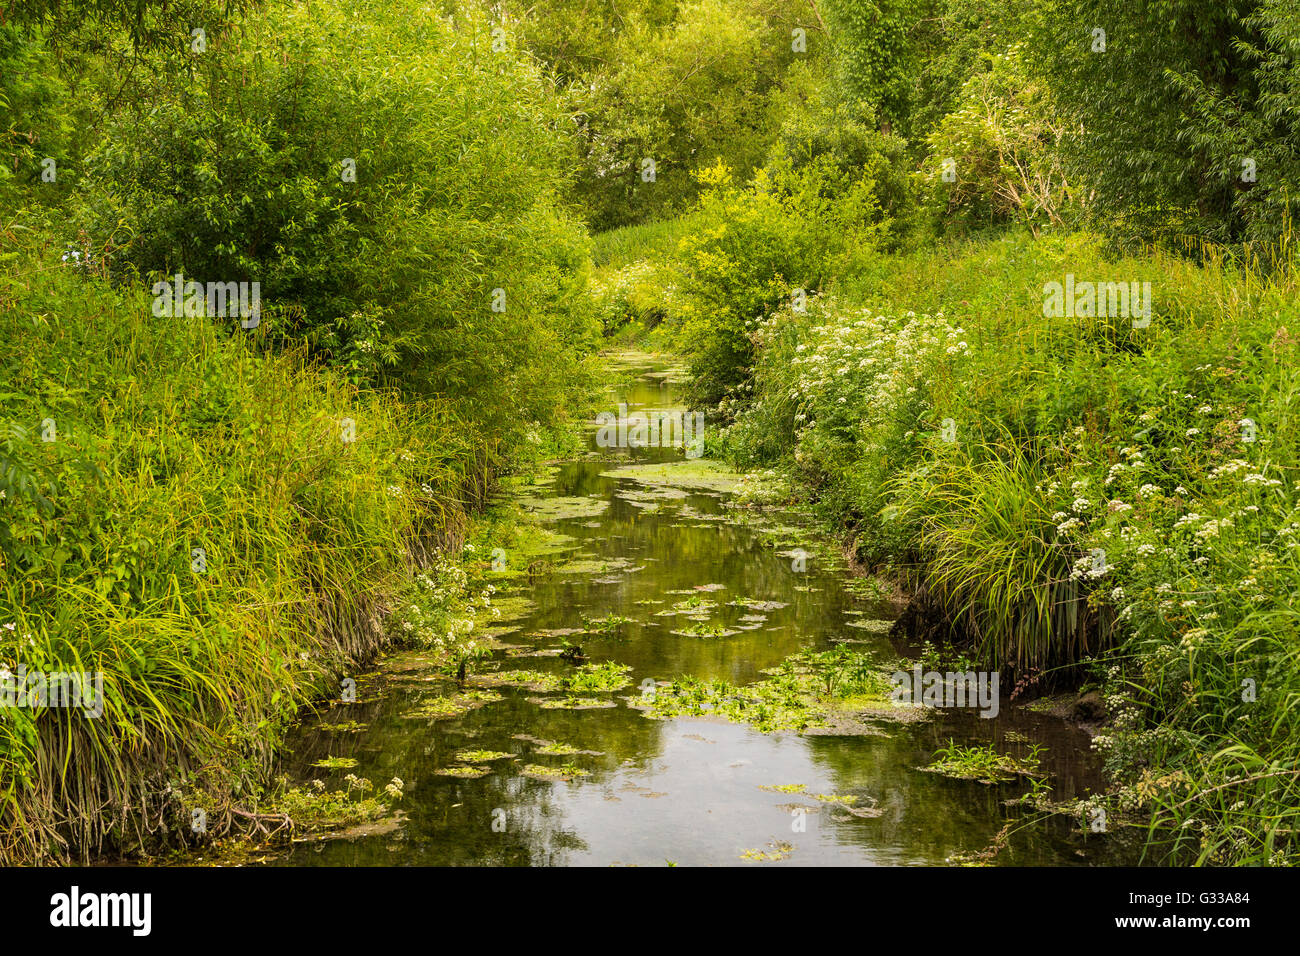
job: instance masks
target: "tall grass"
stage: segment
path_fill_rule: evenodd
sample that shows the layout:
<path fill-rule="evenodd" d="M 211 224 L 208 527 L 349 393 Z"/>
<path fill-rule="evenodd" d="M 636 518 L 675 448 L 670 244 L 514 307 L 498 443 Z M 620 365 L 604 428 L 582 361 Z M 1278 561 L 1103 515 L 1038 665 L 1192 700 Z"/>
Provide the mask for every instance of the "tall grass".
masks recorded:
<path fill-rule="evenodd" d="M 688 214 L 674 218 L 621 227 L 598 233 L 593 236 L 592 260 L 594 265 L 601 269 L 617 270 L 641 260 L 662 261 L 672 257 L 680 240 L 699 224 L 695 216 Z"/>
<path fill-rule="evenodd" d="M 0 862 L 73 859 L 190 839 L 189 811 L 201 806 L 215 831 L 255 799 L 285 726 L 310 700 L 332 691 L 390 641 L 386 612 L 436 550 L 462 540 L 467 508 L 483 498 L 500 455 L 433 405 L 401 403 L 393 394 L 367 393 L 304 362 L 301 354 L 263 351 L 255 332 L 217 328 L 207 319 L 156 319 L 142 290 L 119 289 L 57 260 L 57 253 L 33 242 L 0 279 L 0 505 L 0 662 L 9 669 L 102 672 L 105 711 L 98 720 L 69 709 L 0 708 Z"/>

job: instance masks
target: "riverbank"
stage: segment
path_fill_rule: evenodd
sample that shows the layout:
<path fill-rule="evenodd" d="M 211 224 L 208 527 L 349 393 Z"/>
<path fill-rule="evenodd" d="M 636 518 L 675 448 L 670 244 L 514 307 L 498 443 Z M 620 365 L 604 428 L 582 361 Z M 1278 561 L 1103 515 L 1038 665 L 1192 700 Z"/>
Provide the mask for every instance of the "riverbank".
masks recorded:
<path fill-rule="evenodd" d="M 508 463 L 550 451 L 544 431 L 508 453 L 437 401 L 400 400 L 394 393 L 361 389 L 297 351 L 274 351 L 253 331 L 223 329 L 205 317 L 157 321 L 141 288 L 114 284 L 58 260 L 56 251 L 33 240 L 27 247 L 38 267 L 0 274 L 0 381 L 4 381 L 0 437 L 0 664 L 6 674 L 92 673 L 99 688 L 98 707 L 79 708 L 37 693 L 37 684 L 0 718 L 0 863 L 71 862 L 202 844 L 219 834 L 260 831 L 268 822 L 257 814 L 286 731 L 310 702 L 355 694 L 355 675 L 395 646 L 460 647 L 466 609 L 476 598 L 437 556 L 461 547 L 471 513 L 483 506 Z"/>
<path fill-rule="evenodd" d="M 1294 273 L 1211 258 L 1201 264 L 1163 255 L 1107 259 L 1087 236 L 1012 237 L 879 259 L 839 278 L 831 291 L 801 309 L 783 308 L 753 328 L 753 365 L 724 404 L 730 423 L 723 444 L 734 462 L 786 472 L 851 540 L 865 566 L 902 581 L 912 598 L 906 629 L 914 639 L 950 639 L 1028 698 L 1068 685 L 1092 694 L 1090 716 L 1111 720 L 1097 740 L 1113 782 L 1110 812 L 1138 813 L 1154 821 L 1152 852 L 1213 863 L 1287 861 L 1299 779 L 1300 735 L 1291 705 L 1300 682 L 1300 660 L 1290 638 L 1300 622 L 1288 596 L 1300 578 L 1296 469 L 1300 451 L 1291 409 L 1297 388 Z M 1047 316 L 1040 291 L 1072 274 L 1119 283 L 1132 276 L 1157 276 L 1151 318 L 1105 314 Z"/>
<path fill-rule="evenodd" d="M 449 657 L 416 650 L 397 652 L 360 677 L 355 701 L 334 701 L 290 733 L 280 788 L 305 825 L 266 841 L 223 848 L 221 859 L 294 865 L 441 864 L 688 864 L 878 862 L 1078 863 L 1135 860 L 1131 835 L 1088 836 L 1076 814 L 1002 805 L 1049 785 L 1062 807 L 1098 790 L 1102 778 L 1086 737 L 1062 721 L 1025 711 L 984 720 L 970 712 L 899 706 L 886 697 L 898 654 L 885 635 L 896 610 L 887 587 L 849 574 L 834 540 L 810 514 L 781 504 L 788 492 L 709 460 L 682 460 L 680 450 L 601 448 L 592 424 L 585 453 L 521 472 L 472 528 L 456 561 L 466 571 L 468 592 L 484 594 L 467 635 L 479 648 L 462 671 Z M 650 412 L 680 407 L 679 397 L 648 355 L 610 362 L 620 386 L 608 403 Z"/>

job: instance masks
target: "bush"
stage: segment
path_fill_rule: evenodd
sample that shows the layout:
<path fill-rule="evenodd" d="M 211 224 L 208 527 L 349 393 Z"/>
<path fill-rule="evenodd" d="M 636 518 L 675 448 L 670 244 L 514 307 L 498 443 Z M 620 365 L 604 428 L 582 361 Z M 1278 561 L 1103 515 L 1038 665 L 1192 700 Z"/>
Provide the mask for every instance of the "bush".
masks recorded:
<path fill-rule="evenodd" d="M 821 157 L 796 170 L 788 158 L 780 156 L 745 188 L 735 185 L 728 170 L 720 166 L 701 174 L 708 188 L 697 211 L 699 230 L 682 241 L 678 249 L 680 339 L 691 362 L 693 401 L 715 404 L 747 381 L 753 356 L 752 334 L 759 320 L 796 296 L 816 293 L 838 257 L 851 248 L 860 255 L 883 229 L 871 180 L 853 178 L 835 168 L 829 158 Z"/>
<path fill-rule="evenodd" d="M 987 56 L 989 70 L 973 74 L 961 90 L 956 109 L 943 118 L 926 139 L 929 154 L 921 173 L 921 186 L 933 215 L 949 223 L 986 226 L 1011 223 L 1031 225 L 1061 224 L 1070 195 L 1057 152 L 1064 127 L 1051 116 L 1045 88 L 1024 69 L 1018 47 L 1012 47 L 1006 54 Z"/>
<path fill-rule="evenodd" d="M 665 307 L 662 286 L 665 271 L 649 261 L 643 260 L 626 266 L 603 278 L 592 278 L 591 292 L 595 300 L 596 313 L 606 337 L 613 335 L 629 323 L 635 323 L 648 329 L 655 327 L 665 316 Z"/>
<path fill-rule="evenodd" d="M 180 272 L 199 281 L 258 281 L 265 301 L 264 321 L 276 342 L 302 343 L 362 384 L 394 385 L 415 396 L 437 395 L 504 442 L 518 441 L 533 421 L 547 421 L 584 384 L 579 357 L 597 333 L 583 289 L 588 252 L 584 230 L 557 199 L 567 188 L 572 148 L 566 115 L 531 61 L 512 53 L 492 54 L 488 22 L 471 17 L 459 29 L 428 11 L 395 11 L 386 4 L 320 4 L 273 9 L 195 60 L 199 81 L 160 94 L 147 112 L 117 115 L 87 166 L 90 187 L 84 199 L 93 240 L 105 247 L 117 279 L 148 282 Z"/>

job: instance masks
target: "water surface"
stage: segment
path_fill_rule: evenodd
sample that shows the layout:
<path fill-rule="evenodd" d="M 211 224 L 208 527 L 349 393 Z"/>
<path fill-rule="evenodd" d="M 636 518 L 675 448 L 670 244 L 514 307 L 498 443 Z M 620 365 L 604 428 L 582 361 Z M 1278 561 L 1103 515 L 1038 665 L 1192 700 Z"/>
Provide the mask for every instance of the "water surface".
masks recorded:
<path fill-rule="evenodd" d="M 1005 708 L 996 720 L 947 710 L 924 722 L 889 725 L 878 737 L 767 733 L 713 719 L 650 720 L 625 700 L 645 680 L 691 675 L 747 683 L 801 648 L 828 649 L 838 640 L 866 641 L 887 659 L 895 653 L 886 636 L 850 625 L 891 615 L 893 607 L 854 595 L 840 563 L 819 550 L 799 570 L 765 523 L 745 520 L 723 494 L 692 492 L 676 498 L 646 498 L 643 485 L 600 475 L 623 461 L 681 460 L 681 450 L 596 450 L 589 459 L 564 463 L 533 495 L 606 501 L 602 514 L 558 519 L 549 526 L 574 538 L 578 555 L 600 558 L 609 567 L 589 573 L 543 575 L 514 589 L 536 605 L 502 641 L 544 651 L 561 645 L 554 629 L 582 628 L 584 619 L 617 614 L 634 620 L 610 635 L 572 634 L 590 660 L 631 664 L 634 687 L 606 696 L 617 707 L 576 711 L 542 709 L 536 691 L 501 687 L 503 698 L 455 719 L 429 720 L 402 716 L 447 686 L 421 680 L 420 654 L 395 658 L 386 669 L 405 678 L 387 685 L 379 699 L 327 712 L 323 721 L 350 719 L 369 725 L 362 732 L 330 732 L 312 721 L 295 732 L 286 766 L 294 780 L 318 778 L 335 790 L 344 774 L 311 768 L 323 756 L 350 756 L 360 763 L 350 771 L 381 786 L 394 776 L 406 782 L 400 827 L 378 835 L 298 844 L 277 862 L 304 865 L 738 865 L 747 851 L 785 852 L 783 859 L 742 865 L 933 865 L 986 848 L 1010 820 L 1020 821 L 994 864 L 1091 865 L 1135 862 L 1135 845 L 1118 837 L 1085 834 L 1068 822 L 1006 805 L 1026 790 L 1024 783 L 988 785 L 920 771 L 950 738 L 1022 755 L 1033 742 L 1046 747 L 1043 763 L 1057 800 L 1101 790 L 1097 761 L 1084 732 L 1051 716 Z M 655 616 L 691 589 L 720 585 L 704 595 L 719 603 L 710 620 L 746 627 L 730 637 L 675 636 L 679 619 Z M 679 408 L 677 395 L 655 366 L 632 357 L 630 381 L 610 399 L 637 411 Z M 518 759 L 494 762 L 491 775 L 468 781 L 436 775 L 463 748 L 511 752 Z M 570 781 L 539 780 L 519 775 L 525 764 L 560 765 L 570 761 L 590 774 Z M 511 659 L 503 667 L 566 671 L 570 665 L 554 656 Z M 812 794 L 851 795 L 878 816 L 854 816 Z M 568 757 L 537 755 L 538 741 L 559 741 L 593 753 Z M 786 603 L 762 615 L 724 603 L 739 597 Z M 776 792 L 763 787 L 804 784 L 804 793 Z"/>

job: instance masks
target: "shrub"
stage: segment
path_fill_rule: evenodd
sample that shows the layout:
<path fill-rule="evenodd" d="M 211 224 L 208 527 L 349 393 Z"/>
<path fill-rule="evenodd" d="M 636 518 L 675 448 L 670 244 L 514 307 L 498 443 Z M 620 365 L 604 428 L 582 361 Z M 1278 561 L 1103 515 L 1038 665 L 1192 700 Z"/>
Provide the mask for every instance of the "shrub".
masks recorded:
<path fill-rule="evenodd" d="M 148 282 L 180 272 L 199 281 L 258 281 L 266 304 L 264 322 L 277 342 L 302 343 L 360 383 L 394 385 L 415 396 L 436 395 L 506 442 L 520 440 L 524 426 L 547 419 L 584 383 L 579 357 L 596 332 L 585 294 L 587 247 L 583 229 L 561 204 L 572 150 L 567 117 L 530 59 L 490 51 L 489 23 L 471 17 L 458 29 L 429 11 L 394 11 L 385 4 L 274 7 L 195 63 L 200 81 L 161 91 L 147 112 L 114 115 L 101 147 L 87 159 L 88 190 L 84 202 L 93 240 L 106 246 L 115 277 Z"/>
<path fill-rule="evenodd" d="M 680 338 L 691 361 L 693 400 L 715 404 L 748 378 L 753 354 L 752 334 L 759 320 L 799 293 L 810 295 L 819 289 L 836 259 L 847 247 L 868 248 L 882 227 L 871 181 L 842 174 L 824 157 L 795 170 L 788 158 L 778 158 L 746 187 L 738 187 L 721 165 L 701 175 L 708 188 L 698 209 L 699 230 L 682 241 L 678 251 Z"/>
<path fill-rule="evenodd" d="M 927 204 L 936 216 L 968 225 L 1026 224 L 1034 227 L 1061 223 L 1070 195 L 1057 152 L 1064 126 L 1051 115 L 1045 87 L 1025 70 L 1018 46 L 1003 54 L 987 56 L 989 70 L 973 74 L 963 86 L 956 106 L 926 138 L 929 154 L 920 176 Z"/>

